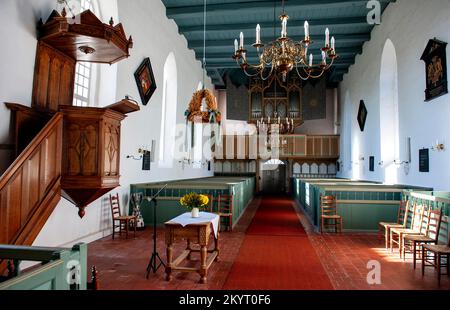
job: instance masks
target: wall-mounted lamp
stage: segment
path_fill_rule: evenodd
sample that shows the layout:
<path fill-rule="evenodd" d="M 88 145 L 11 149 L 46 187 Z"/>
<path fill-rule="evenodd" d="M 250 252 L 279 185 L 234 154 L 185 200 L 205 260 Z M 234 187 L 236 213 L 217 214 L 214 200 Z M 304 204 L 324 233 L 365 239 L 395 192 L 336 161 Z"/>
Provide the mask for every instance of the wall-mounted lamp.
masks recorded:
<path fill-rule="evenodd" d="M 437 140 L 435 144 L 430 148 L 434 151 L 444 151 L 445 149 L 445 147 L 444 143 L 442 143 Z"/>
<path fill-rule="evenodd" d="M 399 166 L 404 165 L 410 164 L 410 162 L 408 161 L 394 160 L 394 164 Z"/>
<path fill-rule="evenodd" d="M 151 153 L 152 152 L 145 149 L 141 148 L 138 149 L 138 154 L 141 154 L 138 157 L 134 155 L 127 155 L 126 158 L 129 159 L 137 160 L 141 160 L 145 154 Z"/>
<path fill-rule="evenodd" d="M 138 156 L 134 155 L 127 155 L 126 158 L 128 159 L 132 159 L 138 161 L 142 160 L 143 161 L 142 166 L 142 170 L 150 170 L 151 168 L 151 162 L 154 162 L 155 146 L 155 140 L 152 140 L 152 143 L 151 150 L 148 150 L 147 147 L 142 147 L 138 149 Z"/>
<path fill-rule="evenodd" d="M 412 162 L 411 143 L 411 137 L 407 137 L 406 140 L 406 152 L 407 160 L 405 160 L 395 159 L 393 163 L 398 166 L 405 166 L 406 169 Z"/>
<path fill-rule="evenodd" d="M 189 166 L 191 165 L 191 159 L 186 157 L 184 158 L 183 159 L 178 161 L 182 166 L 183 171 L 184 170 L 186 165 Z"/>

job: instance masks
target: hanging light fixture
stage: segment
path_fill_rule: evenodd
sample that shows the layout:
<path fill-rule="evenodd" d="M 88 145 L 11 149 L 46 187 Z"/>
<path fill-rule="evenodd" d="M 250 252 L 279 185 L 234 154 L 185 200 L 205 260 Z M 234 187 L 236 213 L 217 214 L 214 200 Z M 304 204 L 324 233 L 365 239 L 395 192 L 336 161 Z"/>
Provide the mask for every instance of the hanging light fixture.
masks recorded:
<path fill-rule="evenodd" d="M 214 128 L 211 132 L 211 138 L 215 137 L 216 143 L 220 142 L 220 138 L 221 112 L 219 111 L 217 101 L 212 91 L 206 89 L 205 84 L 207 72 L 206 64 L 206 36 L 207 14 L 207 0 L 204 0 L 204 8 L 203 17 L 204 21 L 203 28 L 203 57 L 202 61 L 203 77 L 202 89 L 197 91 L 193 94 L 192 98 L 185 113 L 186 121 L 186 125 L 188 128 L 188 122 L 191 122 L 191 147 L 193 147 L 194 139 L 194 123 L 202 123 L 217 124 L 217 137 Z M 206 111 L 202 111 L 202 104 L 203 100 L 205 101 Z M 185 145 L 188 146 L 187 130 L 186 129 Z"/>
<path fill-rule="evenodd" d="M 284 0 L 282 0 L 282 13 L 279 17 L 282 27 L 281 36 L 274 41 L 269 43 L 266 48 L 261 39 L 261 28 L 259 24 L 256 27 L 256 42 L 252 45 L 256 50 L 258 55 L 259 63 L 254 65 L 250 64 L 247 59 L 247 51 L 245 48 L 243 31 L 240 34 L 240 40 L 235 39 L 234 44 L 235 51 L 233 58 L 243 70 L 247 76 L 252 77 L 259 75 L 263 80 L 267 80 L 273 73 L 281 74 L 283 81 L 286 81 L 287 76 L 294 68 L 301 80 L 307 80 L 311 78 L 319 78 L 333 65 L 334 61 L 338 56 L 336 53 L 334 36 L 330 40 L 330 33 L 328 27 L 325 32 L 325 44 L 321 51 L 322 58 L 320 63 L 314 63 L 314 57 L 312 53 L 308 56 L 308 49 L 313 42 L 310 36 L 309 24 L 306 20 L 304 25 L 305 33 L 305 38 L 301 41 L 294 41 L 288 37 L 287 26 L 289 18 L 285 10 Z"/>

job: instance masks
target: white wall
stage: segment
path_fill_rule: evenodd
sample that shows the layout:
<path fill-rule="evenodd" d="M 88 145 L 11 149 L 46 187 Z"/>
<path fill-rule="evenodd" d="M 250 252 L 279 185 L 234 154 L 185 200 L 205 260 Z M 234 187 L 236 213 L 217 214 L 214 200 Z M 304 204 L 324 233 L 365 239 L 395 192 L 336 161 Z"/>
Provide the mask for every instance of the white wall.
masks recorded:
<path fill-rule="evenodd" d="M 131 58 L 118 64 L 117 97 L 122 98 L 128 94 L 140 101 L 138 92 L 133 75 L 145 57 L 150 57 L 156 82 L 158 88 L 146 106 L 141 106 L 141 111 L 130 115 L 123 123 L 121 144 L 122 152 L 121 162 L 122 184 L 129 184 L 173 179 L 203 177 L 213 174 L 202 169 L 181 169 L 181 164 L 174 162 L 173 168 L 158 168 L 156 164 L 152 164 L 152 170 L 147 172 L 141 172 L 141 162 L 126 159 L 125 155 L 136 153 L 138 148 L 143 145 L 150 145 L 152 140 L 157 140 L 157 147 L 156 154 L 158 154 L 162 109 L 164 65 L 169 54 L 173 52 L 175 57 L 178 73 L 178 89 L 177 124 L 184 126 L 185 122 L 184 113 L 203 76 L 200 62 L 196 61 L 194 52 L 188 49 L 186 39 L 178 33 L 178 27 L 174 21 L 167 19 L 165 7 L 161 1 L 133 0 L 134 1 L 120 0 L 118 2 L 120 20 L 125 26 L 127 33 L 132 35 L 135 42 Z M 208 77 L 205 84 L 207 88 L 212 89 L 211 83 Z"/>
<path fill-rule="evenodd" d="M 0 53 L 0 144 L 8 144 L 12 142 L 9 135 L 10 117 L 10 112 L 2 102 L 16 102 L 24 105 L 31 106 L 31 101 L 36 45 L 36 26 L 37 22 L 42 15 L 46 19 L 50 13 L 55 1 L 51 0 L 2 0 L 0 3 L 0 19 L 2 22 L 2 27 L 0 27 L 0 38 L 2 45 Z M 0 174 L 7 168 L 10 162 L 11 150 L 0 150 Z"/>
<path fill-rule="evenodd" d="M 362 55 L 357 56 L 356 64 L 352 66 L 340 86 L 340 102 L 342 107 L 341 120 L 342 137 L 341 143 L 343 170 L 339 176 L 378 181 L 384 181 L 384 169 L 377 165 L 380 160 L 380 75 L 382 54 L 387 38 L 392 41 L 396 49 L 398 65 L 400 160 L 407 160 L 406 141 L 408 136 L 412 138 L 412 162 L 409 173 L 402 166 L 398 172 L 398 183 L 433 187 L 438 190 L 450 190 L 450 163 L 449 152 L 430 152 L 430 173 L 419 173 L 418 152 L 422 147 L 430 148 L 437 139 L 449 143 L 450 123 L 447 118 L 450 113 L 450 96 L 446 95 L 429 102 L 424 102 L 425 78 L 425 64 L 420 58 L 429 40 L 435 37 L 446 42 L 450 42 L 449 21 L 450 1 L 446 0 L 425 1 L 421 0 L 400 0 L 390 5 L 383 15 L 382 24 L 376 27 L 372 33 L 372 39 L 364 45 Z M 368 111 L 368 117 L 365 131 L 361 133 L 356 119 L 360 99 L 365 101 Z M 368 171 L 368 156 L 375 156 L 376 171 L 372 173 Z M 358 161 L 359 156 L 364 156 L 365 161 Z M 450 51 L 447 47 L 447 58 L 450 59 Z"/>
<path fill-rule="evenodd" d="M 183 171 L 176 161 L 171 168 L 157 168 L 158 158 L 152 165 L 152 170 L 147 172 L 141 170 L 141 162 L 126 159 L 126 155 L 136 155 L 138 148 L 142 146 L 150 146 L 152 138 L 158 142 L 160 136 L 163 72 L 163 67 L 167 56 L 172 51 L 176 57 L 178 73 L 178 103 L 176 116 L 178 124 L 185 124 L 184 113 L 193 93 L 202 79 L 201 63 L 196 61 L 193 51 L 188 50 L 185 38 L 179 34 L 175 22 L 167 19 L 164 5 L 158 0 L 147 1 L 143 0 L 99 0 L 99 17 L 106 23 L 112 15 L 116 23 L 123 22 L 127 35 L 133 35 L 134 45 L 130 58 L 112 66 L 99 64 L 97 74 L 98 80 L 94 82 L 96 105 L 105 106 L 118 101 L 128 94 L 140 101 L 133 74 L 145 57 L 150 57 L 158 88 L 146 107 L 141 106 L 141 111 L 130 115 L 122 124 L 121 155 L 121 188 L 113 192 L 120 192 L 123 206 L 127 206 L 130 184 L 136 183 L 210 176 L 213 172 L 207 172 L 205 167 L 199 169 L 187 168 Z M 0 27 L 0 38 L 3 43 L 0 53 L 0 102 L 16 102 L 30 106 L 32 90 L 36 45 L 36 24 L 39 18 L 46 19 L 57 2 L 53 0 L 2 0 L 0 4 L 0 20 L 8 27 Z M 111 230 L 110 206 L 107 195 L 87 207 L 85 217 L 80 219 L 74 206 L 62 199 L 34 243 L 37 246 L 69 246 L 80 241 L 89 242 L 110 234 Z M 0 144 L 9 142 L 9 134 L 10 112 L 0 103 Z M 0 150 L 0 166 L 9 154 Z M 209 77 L 205 84 L 211 89 Z"/>

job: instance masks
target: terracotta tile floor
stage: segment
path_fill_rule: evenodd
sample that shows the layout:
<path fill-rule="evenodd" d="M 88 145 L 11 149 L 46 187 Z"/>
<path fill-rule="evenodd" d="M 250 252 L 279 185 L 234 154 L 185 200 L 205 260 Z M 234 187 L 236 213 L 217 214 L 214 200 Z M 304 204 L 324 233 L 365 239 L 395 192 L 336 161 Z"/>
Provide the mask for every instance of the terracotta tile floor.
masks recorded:
<path fill-rule="evenodd" d="M 111 236 L 89 244 L 88 255 L 88 266 L 96 265 L 99 273 L 100 288 L 106 290 L 218 290 L 222 289 L 245 236 L 245 232 L 252 219 L 261 199 L 257 198 L 253 201 L 236 226 L 232 233 L 225 232 L 221 233 L 220 240 L 221 255 L 219 263 L 213 263 L 209 271 L 207 285 L 198 284 L 199 276 L 194 273 L 174 273 L 174 280 L 170 282 L 165 281 L 163 267 L 159 269 L 156 274 L 151 273 L 149 279 L 145 278 L 147 264 L 152 250 L 152 230 L 148 229 L 137 233 L 137 239 L 117 239 L 113 241 Z M 304 216 L 300 211 L 299 217 L 335 289 L 344 290 L 370 289 L 385 290 L 413 290 L 438 289 L 436 276 L 431 268 L 422 279 L 420 267 L 414 272 L 411 260 L 404 262 L 398 258 L 397 254 L 390 255 L 378 241 L 376 235 L 364 234 L 324 235 L 315 234 Z M 370 260 L 380 261 L 381 267 L 382 285 L 367 285 L 366 277 L 369 270 L 365 267 Z M 158 229 L 157 236 L 158 241 L 157 248 L 161 257 L 165 260 L 164 229 Z M 442 282 L 441 289 L 450 290 L 450 278 L 444 276 Z M 175 247 L 175 256 L 184 249 L 185 244 L 181 243 Z"/>
<path fill-rule="evenodd" d="M 446 276 L 442 277 L 441 288 L 437 284 L 437 278 L 433 268 L 427 268 L 425 277 L 422 277 L 421 270 L 421 264 L 417 263 L 417 269 L 413 270 L 413 263 L 410 254 L 405 262 L 399 258 L 398 250 L 391 254 L 384 246 L 384 240 L 379 242 L 377 234 L 344 234 L 340 235 L 332 234 L 319 234 L 314 232 L 312 227 L 304 214 L 300 210 L 298 214 L 302 224 L 307 232 L 308 236 L 332 283 L 335 289 L 340 290 L 450 290 L 450 278 Z M 367 277 L 369 270 L 366 265 L 373 260 L 379 262 L 381 266 L 381 285 L 369 285 L 367 282 Z"/>
<path fill-rule="evenodd" d="M 200 277 L 197 273 L 173 273 L 173 280 L 169 282 L 165 281 L 165 274 L 162 265 L 156 274 L 150 273 L 149 279 L 145 278 L 146 270 L 153 247 L 152 236 L 153 232 L 152 228 L 137 232 L 136 239 L 117 238 L 113 241 L 110 236 L 90 244 L 88 248 L 88 266 L 96 265 L 99 272 L 99 278 L 101 289 L 110 290 L 141 290 L 145 289 L 154 290 L 220 290 L 224 285 L 233 263 L 238 253 L 245 236 L 245 232 L 251 221 L 259 205 L 258 197 L 249 206 L 231 233 L 227 232 L 220 232 L 220 262 L 212 264 L 208 272 L 208 284 L 198 284 Z M 157 251 L 165 262 L 166 250 L 164 239 L 164 229 L 160 227 L 157 231 Z M 185 248 L 185 243 L 176 243 L 174 247 L 174 257 L 178 256 Z M 192 256 L 193 261 L 200 258 Z M 211 248 L 213 243 L 211 239 Z"/>

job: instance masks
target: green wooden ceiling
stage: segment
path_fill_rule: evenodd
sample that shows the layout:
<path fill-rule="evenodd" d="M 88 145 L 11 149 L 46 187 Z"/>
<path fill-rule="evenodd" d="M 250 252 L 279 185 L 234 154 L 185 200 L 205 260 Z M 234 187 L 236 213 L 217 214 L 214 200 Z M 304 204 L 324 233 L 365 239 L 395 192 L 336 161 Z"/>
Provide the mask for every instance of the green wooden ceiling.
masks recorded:
<path fill-rule="evenodd" d="M 256 51 L 249 45 L 255 41 L 255 26 L 259 23 L 262 29 L 262 40 L 266 43 L 274 39 L 275 34 L 279 35 L 281 28 L 279 20 L 274 21 L 274 16 L 278 17 L 281 12 L 281 0 L 207 0 L 206 65 L 208 74 L 212 79 L 214 84 L 219 87 L 224 85 L 224 76 L 229 75 L 238 80 L 244 77 L 242 71 L 231 57 L 234 51 L 234 39 L 238 38 L 240 31 L 244 32 L 246 45 L 249 51 L 248 58 L 252 63 L 256 63 L 257 59 Z M 315 42 L 310 48 L 316 59 L 320 59 L 320 49 L 323 45 L 325 29 L 329 28 L 331 33 L 336 39 L 336 49 L 340 57 L 335 63 L 328 76 L 328 80 L 332 84 L 339 83 L 355 61 L 356 55 L 362 53 L 363 44 L 371 38 L 371 32 L 374 26 L 367 23 L 367 15 L 371 9 L 367 8 L 368 0 L 286 0 L 285 5 L 287 13 L 290 17 L 288 24 L 288 36 L 295 40 L 301 40 L 304 36 L 304 21 L 309 20 L 311 36 Z M 161 0 L 166 5 L 168 18 L 174 19 L 179 28 L 179 32 L 185 36 L 188 42 L 188 46 L 195 51 L 198 60 L 203 59 L 203 6 L 204 0 Z M 392 0 L 379 0 L 383 12 Z"/>

